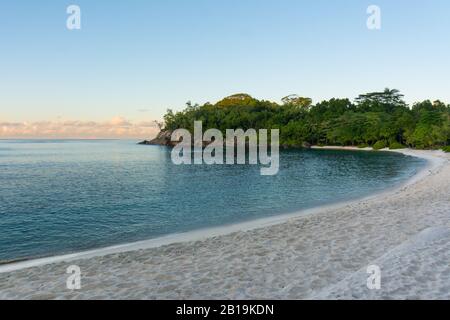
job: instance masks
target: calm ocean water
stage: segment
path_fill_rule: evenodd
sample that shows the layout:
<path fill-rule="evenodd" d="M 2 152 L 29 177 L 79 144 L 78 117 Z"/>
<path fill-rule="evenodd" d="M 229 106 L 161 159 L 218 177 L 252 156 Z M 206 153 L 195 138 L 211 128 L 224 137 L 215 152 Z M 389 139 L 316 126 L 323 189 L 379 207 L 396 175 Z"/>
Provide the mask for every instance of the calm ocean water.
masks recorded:
<path fill-rule="evenodd" d="M 276 176 L 261 176 L 257 166 L 174 166 L 170 159 L 170 150 L 163 147 L 138 146 L 135 141 L 23 140 L 0 140 L 0 261 L 55 255 L 116 244 L 153 238 L 163 235 L 228 224 L 290 212 L 339 201 L 361 197 L 400 183 L 410 177 L 425 164 L 424 160 L 393 153 L 375 152 L 325 151 L 283 151 L 280 156 L 280 173 Z"/>

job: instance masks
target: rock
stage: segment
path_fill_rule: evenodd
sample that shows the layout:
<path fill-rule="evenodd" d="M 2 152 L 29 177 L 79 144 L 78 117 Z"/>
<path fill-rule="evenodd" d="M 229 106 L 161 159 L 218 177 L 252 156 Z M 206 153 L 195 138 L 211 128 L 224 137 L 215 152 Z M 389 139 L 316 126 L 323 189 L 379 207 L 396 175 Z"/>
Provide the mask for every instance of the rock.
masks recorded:
<path fill-rule="evenodd" d="M 171 139 L 172 131 L 167 130 L 169 131 L 161 131 L 157 136 L 157 137 L 151 140 L 145 140 L 141 142 L 137 143 L 140 145 L 154 145 L 169 146 L 173 146 L 177 143 L 176 142 L 172 142 Z"/>
<path fill-rule="evenodd" d="M 150 141 L 148 140 L 143 140 L 145 141 L 138 142 L 138 145 L 150 145 Z"/>
<path fill-rule="evenodd" d="M 161 131 L 157 136 L 157 137 L 151 140 L 145 140 L 141 142 L 137 143 L 140 145 L 156 145 L 173 147 L 177 145 L 181 140 L 179 141 L 171 141 L 172 131 L 166 130 L 168 131 Z M 204 148 L 210 144 L 211 142 L 202 141 L 204 142 L 202 144 L 203 148 Z M 194 145 L 194 141 L 192 139 L 191 144 L 192 147 Z"/>

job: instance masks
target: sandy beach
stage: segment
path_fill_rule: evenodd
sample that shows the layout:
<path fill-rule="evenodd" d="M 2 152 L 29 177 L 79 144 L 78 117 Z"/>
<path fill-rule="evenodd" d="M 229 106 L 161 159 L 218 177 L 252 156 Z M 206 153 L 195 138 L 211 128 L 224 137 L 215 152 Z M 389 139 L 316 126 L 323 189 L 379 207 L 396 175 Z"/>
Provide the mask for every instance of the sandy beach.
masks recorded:
<path fill-rule="evenodd" d="M 398 152 L 427 159 L 428 166 L 400 187 L 359 200 L 232 226 L 201 231 L 77 254 L 0 266 L 0 299 L 450 299 L 450 155 L 439 151 L 423 151 L 403 150 Z M 80 290 L 71 291 L 66 288 L 66 268 L 71 265 L 79 266 L 82 274 Z M 369 290 L 366 285 L 368 276 L 366 270 L 369 265 L 378 265 L 381 270 L 381 290 Z"/>

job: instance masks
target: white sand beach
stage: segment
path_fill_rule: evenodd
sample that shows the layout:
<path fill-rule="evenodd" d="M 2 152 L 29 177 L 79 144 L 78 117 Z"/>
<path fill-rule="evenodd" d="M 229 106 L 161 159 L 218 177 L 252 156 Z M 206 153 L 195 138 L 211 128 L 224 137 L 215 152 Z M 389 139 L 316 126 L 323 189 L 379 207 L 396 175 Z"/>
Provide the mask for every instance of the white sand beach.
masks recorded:
<path fill-rule="evenodd" d="M 404 185 L 364 199 L 273 218 L 222 228 L 196 232 L 78 254 L 0 266 L 0 299 L 450 299 L 450 155 L 439 151 L 424 151 L 402 150 L 406 154 L 426 158 L 429 162 L 427 167 Z M 71 265 L 79 265 L 82 274 L 80 290 L 71 291 L 66 288 L 66 268 Z M 369 290 L 366 285 L 368 276 L 366 270 L 368 265 L 378 265 L 381 269 L 381 290 Z"/>

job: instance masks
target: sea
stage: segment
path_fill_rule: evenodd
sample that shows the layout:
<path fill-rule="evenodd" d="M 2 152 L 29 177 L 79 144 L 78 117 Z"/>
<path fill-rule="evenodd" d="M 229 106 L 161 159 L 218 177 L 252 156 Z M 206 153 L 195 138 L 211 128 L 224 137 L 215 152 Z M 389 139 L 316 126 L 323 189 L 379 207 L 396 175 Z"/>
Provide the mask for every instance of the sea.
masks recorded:
<path fill-rule="evenodd" d="M 425 160 L 397 153 L 383 152 L 329 150 L 284 150 L 280 152 L 280 171 L 275 176 L 261 176 L 259 165 L 174 165 L 171 160 L 171 148 L 139 145 L 133 140 L 0 140 L 0 263 L 65 254 L 215 227 L 223 226 L 265 218 L 364 197 L 403 184 L 425 165 Z"/>

